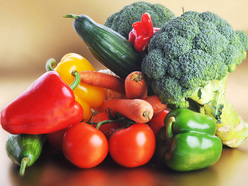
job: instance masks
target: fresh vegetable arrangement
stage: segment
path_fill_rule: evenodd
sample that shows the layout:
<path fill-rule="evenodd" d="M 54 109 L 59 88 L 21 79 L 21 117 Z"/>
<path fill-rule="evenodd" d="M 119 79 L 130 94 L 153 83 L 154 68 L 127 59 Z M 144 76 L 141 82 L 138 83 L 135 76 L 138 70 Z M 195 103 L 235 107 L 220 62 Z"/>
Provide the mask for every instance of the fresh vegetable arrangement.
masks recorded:
<path fill-rule="evenodd" d="M 77 53 L 67 53 L 58 64 L 55 59 L 51 58 L 45 63 L 46 71 L 27 90 L 4 108 L 1 112 L 1 127 L 9 133 L 6 148 L 8 155 L 12 161 L 20 166 L 20 175 L 24 174 L 25 168 L 30 166 L 38 159 L 45 141 L 55 150 L 63 154 L 66 159 L 77 167 L 86 169 L 98 166 L 108 155 L 119 165 L 125 167 L 135 167 L 144 165 L 149 162 L 156 152 L 159 156 L 161 163 L 175 171 L 190 171 L 206 168 L 216 163 L 221 157 L 223 145 L 234 148 L 239 147 L 248 137 L 248 126 L 226 100 L 225 89 L 228 74 L 234 71 L 236 67 L 246 58 L 246 51 L 248 47 L 248 38 L 242 31 L 234 31 L 230 24 L 210 11 L 201 13 L 189 11 L 177 17 L 168 9 L 162 5 L 149 3 L 140 1 L 127 6 L 107 19 L 104 25 L 98 24 L 86 15 L 68 14 L 64 17 L 74 19 L 73 26 L 77 33 L 97 60 L 105 66 L 106 70 L 96 71 L 89 61 Z"/>
<path fill-rule="evenodd" d="M 248 125 L 238 114 L 226 100 L 225 90 L 228 74 L 234 71 L 236 67 L 246 58 L 246 52 L 248 48 L 248 39 L 244 32 L 233 30 L 230 24 L 215 14 L 210 12 L 205 12 L 201 13 L 189 11 L 176 18 L 158 30 L 151 39 L 148 48 L 148 53 L 145 57 L 142 63 L 142 71 L 147 77 L 150 89 L 159 96 L 162 102 L 177 108 L 187 108 L 192 107 L 201 113 L 209 115 L 216 120 L 217 129 L 216 134 L 220 137 L 224 144 L 230 147 L 237 147 L 247 138 L 248 132 Z"/>

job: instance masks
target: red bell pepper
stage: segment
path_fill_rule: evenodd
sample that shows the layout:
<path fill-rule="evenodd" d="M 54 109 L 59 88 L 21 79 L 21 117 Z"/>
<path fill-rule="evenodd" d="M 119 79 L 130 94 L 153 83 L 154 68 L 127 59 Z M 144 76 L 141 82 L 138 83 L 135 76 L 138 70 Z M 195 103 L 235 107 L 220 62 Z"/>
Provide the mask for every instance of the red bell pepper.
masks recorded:
<path fill-rule="evenodd" d="M 4 108 L 1 112 L 1 124 L 4 130 L 10 133 L 15 134 L 43 134 L 52 132 L 60 130 L 65 128 L 73 124 L 80 122 L 83 118 L 83 110 L 80 104 L 76 101 L 72 90 L 74 87 L 75 88 L 80 81 L 76 80 L 72 84 L 72 89 L 66 83 L 64 83 L 58 73 L 54 71 L 50 71 L 45 73 L 40 77 L 22 94 Z"/>
<path fill-rule="evenodd" d="M 145 13 L 142 15 L 141 22 L 136 22 L 132 24 L 133 28 L 131 32 L 129 34 L 129 41 L 133 43 L 134 44 L 134 48 L 138 51 L 141 52 L 145 50 L 149 43 L 150 39 L 157 30 L 159 30 L 159 28 L 154 28 L 153 25 L 151 17 L 149 13 Z"/>

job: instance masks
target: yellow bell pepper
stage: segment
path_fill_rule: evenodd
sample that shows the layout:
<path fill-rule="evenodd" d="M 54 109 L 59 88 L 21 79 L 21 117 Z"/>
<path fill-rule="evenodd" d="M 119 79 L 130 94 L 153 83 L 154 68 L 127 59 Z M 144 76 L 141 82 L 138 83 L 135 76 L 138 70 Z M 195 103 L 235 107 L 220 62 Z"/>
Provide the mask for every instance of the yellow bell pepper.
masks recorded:
<path fill-rule="evenodd" d="M 86 84 L 81 82 L 78 86 L 78 87 L 73 90 L 75 96 L 75 100 L 81 105 L 84 111 L 84 118 L 85 120 L 89 120 L 92 115 L 92 110 L 91 108 L 95 109 L 101 105 L 104 99 L 104 95 L 105 93 L 103 88 L 98 87 Z M 74 53 L 69 53 L 64 56 L 54 69 L 60 76 L 65 83 L 69 85 L 74 81 L 74 76 L 72 75 L 72 71 L 76 70 L 78 72 L 84 71 L 88 70 L 95 71 L 95 69 L 88 60 L 81 56 L 81 55 Z"/>

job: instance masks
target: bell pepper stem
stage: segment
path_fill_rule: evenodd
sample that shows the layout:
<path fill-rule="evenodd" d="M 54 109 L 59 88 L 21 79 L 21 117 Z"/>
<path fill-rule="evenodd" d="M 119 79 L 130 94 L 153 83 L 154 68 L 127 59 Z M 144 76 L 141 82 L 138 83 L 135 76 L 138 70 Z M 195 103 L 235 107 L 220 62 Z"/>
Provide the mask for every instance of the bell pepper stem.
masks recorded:
<path fill-rule="evenodd" d="M 68 86 L 73 90 L 79 85 L 81 81 L 81 77 L 79 73 L 75 70 L 70 73 L 75 77 L 75 78 L 73 82 Z"/>
<path fill-rule="evenodd" d="M 173 138 L 174 134 L 173 136 L 172 125 L 176 120 L 175 117 L 170 117 L 165 124 L 166 128 L 166 135 L 170 142 L 172 142 Z"/>
<path fill-rule="evenodd" d="M 45 64 L 46 71 L 53 71 L 56 66 L 56 64 L 57 64 L 55 59 L 53 58 L 49 58 L 51 59 L 47 60 L 46 65 Z"/>
<path fill-rule="evenodd" d="M 73 82 L 68 86 L 73 90 L 78 86 L 81 81 L 81 77 L 79 73 L 75 70 L 70 73 L 75 77 L 75 78 Z M 54 58 L 50 58 L 46 63 L 45 67 L 47 71 L 53 71 L 57 64 L 56 60 Z"/>
<path fill-rule="evenodd" d="M 19 173 L 20 176 L 23 176 L 25 172 L 26 166 L 27 168 L 27 163 L 29 162 L 29 158 L 28 157 L 24 157 L 21 162 Z"/>

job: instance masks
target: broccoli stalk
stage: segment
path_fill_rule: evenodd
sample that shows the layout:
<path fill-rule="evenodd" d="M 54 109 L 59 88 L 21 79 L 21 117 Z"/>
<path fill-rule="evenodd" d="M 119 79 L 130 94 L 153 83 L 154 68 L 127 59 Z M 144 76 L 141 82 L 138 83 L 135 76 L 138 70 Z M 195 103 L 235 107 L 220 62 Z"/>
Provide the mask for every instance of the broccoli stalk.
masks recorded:
<path fill-rule="evenodd" d="M 148 81 L 149 91 L 159 96 L 161 100 L 164 104 L 168 104 L 172 108 L 187 108 L 195 110 L 197 105 L 197 111 L 210 115 L 216 119 L 217 130 L 216 134 L 220 137 L 224 144 L 230 147 L 237 147 L 248 137 L 248 127 L 238 114 L 226 100 L 225 91 L 228 74 L 234 71 L 242 62 L 246 57 L 246 52 L 248 49 L 248 37 L 244 32 L 238 31 L 234 31 L 230 24 L 218 16 L 210 12 L 199 13 L 194 11 L 184 12 L 181 16 L 168 22 L 156 32 L 150 40 L 148 47 L 148 52 L 142 61 L 141 70 L 146 76 Z"/>
<path fill-rule="evenodd" d="M 241 144 L 247 139 L 248 133 L 248 125 L 241 117 L 227 100 L 226 97 L 226 86 L 227 80 L 228 75 L 223 78 L 224 79 L 218 80 L 213 80 L 208 83 L 205 87 L 196 89 L 196 91 L 189 98 L 198 103 L 199 105 L 199 112 L 213 117 L 216 121 L 217 130 L 216 131 L 216 135 L 222 139 L 223 144 L 233 148 L 237 147 Z"/>

